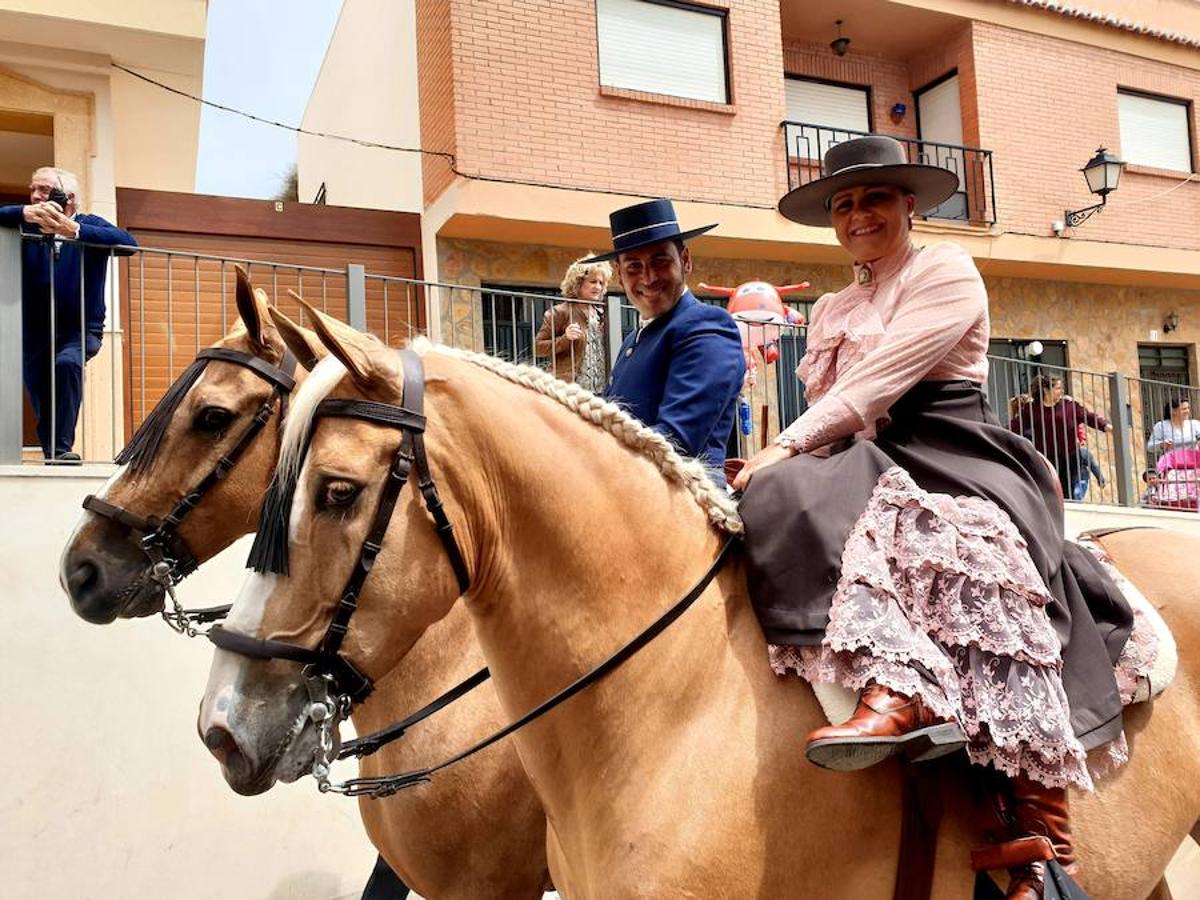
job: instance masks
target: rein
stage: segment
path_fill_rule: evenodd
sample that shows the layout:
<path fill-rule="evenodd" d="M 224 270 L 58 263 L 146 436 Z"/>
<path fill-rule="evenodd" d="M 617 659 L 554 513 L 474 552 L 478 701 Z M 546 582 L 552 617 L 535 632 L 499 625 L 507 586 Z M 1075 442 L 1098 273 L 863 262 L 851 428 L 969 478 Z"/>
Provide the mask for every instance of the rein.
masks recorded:
<path fill-rule="evenodd" d="M 212 489 L 225 478 L 272 416 L 278 400 L 280 428 L 286 415 L 288 396 L 295 386 L 294 372 L 297 359 L 289 352 L 285 352 L 280 368 L 248 353 L 228 348 L 207 348 L 198 352 L 193 363 L 168 391 L 117 458 L 117 463 L 144 460 L 156 450 L 163 430 L 177 406 L 209 360 L 229 362 L 246 368 L 273 386 L 273 391 L 260 407 L 233 447 L 216 462 L 211 470 L 161 519 L 154 516 L 145 517 L 94 495 L 88 495 L 82 502 L 83 509 L 116 523 L 141 536 L 139 545 L 152 563 L 151 577 L 169 594 L 173 610 L 162 609 L 162 617 L 174 631 L 194 637 L 203 633 L 196 626 L 219 620 L 228 613 L 229 605 L 193 610 L 185 610 L 176 598 L 173 587 L 197 569 L 199 563 L 178 530 L 182 523 Z"/>
<path fill-rule="evenodd" d="M 539 718 L 608 675 L 641 650 L 693 605 L 719 572 L 738 538 L 731 535 L 726 540 L 709 568 L 691 590 L 645 629 L 594 668 L 525 714 L 481 741 L 437 764 L 408 772 L 370 778 L 351 778 L 340 784 L 331 783 L 328 779 L 330 758 L 318 759 L 314 765 L 314 775 L 322 792 L 334 792 L 353 797 L 364 796 L 383 798 L 415 785 L 431 782 L 433 775 L 483 750 Z M 338 760 L 348 754 L 338 754 Z M 336 727 L 336 713 L 333 720 Z"/>
<path fill-rule="evenodd" d="M 404 406 L 349 399 L 328 399 L 319 403 L 313 417 L 353 418 L 402 430 L 402 438 L 392 462 L 370 529 L 326 632 L 315 649 L 276 640 L 251 637 L 215 625 L 206 635 L 219 648 L 258 660 L 284 659 L 304 664 L 303 676 L 309 695 L 309 716 L 318 731 L 320 748 L 311 769 L 320 791 L 355 796 L 386 797 L 402 789 L 431 781 L 433 775 L 479 752 L 539 718 L 611 673 L 659 635 L 697 600 L 722 568 L 737 538 L 729 537 L 701 579 L 678 601 L 639 634 L 590 671 L 502 729 L 441 763 L 406 773 L 334 783 L 329 778 L 332 762 L 352 756 L 365 757 L 404 734 L 409 727 L 451 704 L 490 677 L 486 667 L 401 722 L 337 748 L 337 729 L 357 702 L 362 702 L 373 690 L 373 681 L 339 652 L 366 579 L 382 547 L 400 493 L 415 468 L 418 488 L 457 578 L 461 594 L 471 586 L 468 570 L 430 472 L 424 444 L 424 373 L 421 358 L 411 350 L 401 350 Z M 260 572 L 286 573 L 291 488 L 276 481 L 271 490 L 286 501 L 265 504 L 258 534 L 272 536 L 255 545 L 248 564 Z"/>

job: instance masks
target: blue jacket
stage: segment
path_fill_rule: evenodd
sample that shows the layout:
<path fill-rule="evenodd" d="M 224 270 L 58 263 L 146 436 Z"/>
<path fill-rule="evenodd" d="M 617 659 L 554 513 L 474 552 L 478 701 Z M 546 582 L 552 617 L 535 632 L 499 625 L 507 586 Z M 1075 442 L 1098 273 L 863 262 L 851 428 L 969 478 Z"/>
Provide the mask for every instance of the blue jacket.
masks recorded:
<path fill-rule="evenodd" d="M 102 338 L 105 316 L 105 284 L 110 251 L 103 247 L 81 247 L 80 243 L 136 246 L 136 240 L 127 232 L 94 215 L 80 214 L 75 218 L 80 227 L 79 242 L 22 239 L 22 258 L 23 336 L 27 352 L 33 352 L 39 348 L 50 349 L 50 274 L 52 257 L 54 264 L 56 314 L 54 336 L 57 347 L 81 342 L 81 319 L 87 334 L 98 340 Z M 0 226 L 16 228 L 27 234 L 40 234 L 39 227 L 23 221 L 23 205 L 0 207 Z M 81 269 L 85 298 L 81 308 Z M 122 251 L 119 255 L 127 255 L 133 251 Z"/>
<path fill-rule="evenodd" d="M 722 308 L 701 304 L 688 289 L 673 309 L 624 338 L 605 396 L 623 405 L 627 410 L 673 442 L 682 451 L 719 470 L 724 464 L 726 444 L 735 420 L 737 399 L 743 383 L 745 363 L 739 330 L 731 316 Z"/>

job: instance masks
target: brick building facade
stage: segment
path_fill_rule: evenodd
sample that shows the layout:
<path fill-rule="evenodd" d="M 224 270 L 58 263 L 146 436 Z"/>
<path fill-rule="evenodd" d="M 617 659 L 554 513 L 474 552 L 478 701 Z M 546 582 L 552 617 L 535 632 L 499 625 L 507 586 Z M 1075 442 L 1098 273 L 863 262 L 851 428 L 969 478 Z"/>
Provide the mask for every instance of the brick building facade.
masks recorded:
<path fill-rule="evenodd" d="M 989 286 L 996 339 L 1066 342 L 1067 360 L 1077 368 L 1139 374 L 1139 346 L 1168 343 L 1188 348 L 1188 380 L 1196 384 L 1195 343 L 1200 332 L 1200 182 L 1195 178 L 1198 135 L 1194 106 L 1200 95 L 1200 9 L 1181 0 L 1158 3 L 1141 31 L 1120 18 L 1131 6 L 1119 0 L 1083 4 L 1108 22 L 1062 14 L 1054 5 L 995 0 L 712 0 L 701 6 L 657 0 L 529 0 L 483 4 L 454 0 L 416 0 L 422 146 L 454 157 L 423 157 L 427 259 L 446 281 L 531 287 L 556 285 L 569 259 L 606 244 L 608 211 L 642 197 L 672 196 L 685 225 L 719 221 L 722 227 L 695 242 L 696 282 L 731 283 L 752 278 L 813 282 L 812 294 L 844 284 L 849 269 L 829 230 L 797 226 L 779 217 L 774 205 L 806 162 L 790 159 L 783 121 L 790 119 L 788 79 L 864 92 L 868 130 L 907 139 L 916 154 L 930 149 L 920 114 L 924 89 L 956 78 L 959 137 L 949 162 L 983 174 L 960 220 L 933 218 L 916 224 L 917 244 L 956 239 L 973 254 Z M 602 73 L 602 15 L 611 8 L 635 16 L 638 4 L 657 16 L 656 7 L 723 14 L 727 89 L 725 102 L 623 87 Z M 1095 203 L 1079 170 L 1101 145 L 1124 157 L 1121 98 L 1128 94 L 1182 113 L 1187 163 L 1171 169 L 1130 162 L 1103 212 L 1074 229 L 1053 230 L 1065 211 Z M 851 41 L 844 56 L 830 48 L 836 18 Z M 1170 312 L 1179 315 L 1179 328 L 1166 336 L 1161 325 Z"/>

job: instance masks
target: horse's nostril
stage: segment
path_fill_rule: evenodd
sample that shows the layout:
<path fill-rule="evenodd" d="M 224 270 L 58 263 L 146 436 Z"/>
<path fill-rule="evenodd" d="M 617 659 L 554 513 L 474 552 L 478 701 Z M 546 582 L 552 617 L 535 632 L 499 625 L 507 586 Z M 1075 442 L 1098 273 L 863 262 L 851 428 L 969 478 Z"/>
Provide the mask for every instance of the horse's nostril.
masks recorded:
<path fill-rule="evenodd" d="M 83 560 L 76 565 L 67 577 L 67 585 L 72 596 L 79 597 L 84 597 L 92 593 L 99 581 L 99 569 L 95 564 L 87 560 Z"/>
<path fill-rule="evenodd" d="M 203 737 L 204 744 L 219 762 L 227 768 L 231 768 L 237 762 L 241 755 L 233 736 L 226 729 L 219 726 L 211 726 L 206 732 Z"/>

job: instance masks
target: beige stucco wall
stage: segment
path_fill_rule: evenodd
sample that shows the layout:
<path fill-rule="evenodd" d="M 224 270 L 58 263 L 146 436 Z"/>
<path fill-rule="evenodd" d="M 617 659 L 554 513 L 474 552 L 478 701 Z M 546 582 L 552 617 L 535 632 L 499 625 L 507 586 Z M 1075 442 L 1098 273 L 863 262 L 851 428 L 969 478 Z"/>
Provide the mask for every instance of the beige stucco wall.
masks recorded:
<path fill-rule="evenodd" d="M 41 0 L 0 0 L 0 12 L 9 12 L 58 20 L 61 26 L 70 28 L 77 24 L 86 27 L 98 26 L 124 28 L 200 40 L 204 39 L 208 0 L 55 0 L 54 4 Z"/>
<path fill-rule="evenodd" d="M 419 148 L 414 0 L 345 0 L 319 75 L 302 120 L 304 128 L 400 147 Z M 375 148 L 302 134 L 298 136 L 299 196 L 310 202 L 324 181 L 329 205 L 421 212 L 422 206 L 420 154 Z"/>
<path fill-rule="evenodd" d="M 155 897 L 197 900 L 237 897 L 318 900 L 359 896 L 376 856 L 359 823 L 357 804 L 344 798 L 319 795 L 310 780 L 278 787 L 261 797 L 243 798 L 229 790 L 195 730 L 196 708 L 205 686 L 212 649 L 207 643 L 174 636 L 159 620 L 124 622 L 101 628 L 77 619 L 57 583 L 58 556 L 78 517 L 81 497 L 98 489 L 112 467 L 94 467 L 92 474 L 37 468 L 15 475 L 0 472 L 0 570 L 5 573 L 4 603 L 0 605 L 0 628 L 8 637 L 0 686 L 7 697 L 16 698 L 6 765 L 9 788 L 0 799 L 0 831 L 5 835 L 3 896 L 14 899 Z M 231 598 L 243 578 L 244 541 L 209 563 L 181 587 L 180 600 L 196 607 Z"/>

